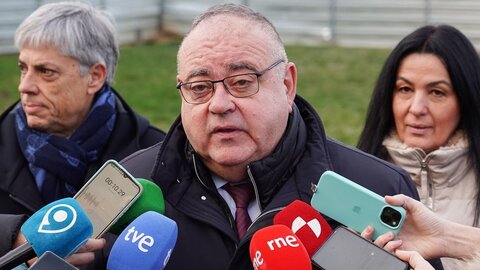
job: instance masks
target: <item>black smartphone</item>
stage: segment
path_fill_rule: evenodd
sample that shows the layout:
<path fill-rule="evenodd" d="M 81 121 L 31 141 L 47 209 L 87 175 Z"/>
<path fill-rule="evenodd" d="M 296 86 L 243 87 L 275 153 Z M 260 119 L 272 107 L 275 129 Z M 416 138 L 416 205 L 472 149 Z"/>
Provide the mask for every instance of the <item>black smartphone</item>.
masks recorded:
<path fill-rule="evenodd" d="M 340 226 L 335 229 L 333 233 L 312 257 L 312 263 L 323 270 L 337 270 L 341 269 L 356 270 L 386 270 L 409 270 L 409 265 L 387 251 L 377 246 L 370 241 L 351 231 L 345 227 Z"/>

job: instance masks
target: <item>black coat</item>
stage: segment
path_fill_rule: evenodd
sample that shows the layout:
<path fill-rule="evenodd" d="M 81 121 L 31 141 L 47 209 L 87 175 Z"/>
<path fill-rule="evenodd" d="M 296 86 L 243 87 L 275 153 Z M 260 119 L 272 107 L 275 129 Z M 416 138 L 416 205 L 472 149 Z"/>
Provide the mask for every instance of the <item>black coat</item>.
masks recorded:
<path fill-rule="evenodd" d="M 15 113 L 12 109 L 19 103 L 17 102 L 8 108 L 0 117 L 0 151 L 2 158 L 0 162 L 0 214 L 27 215 L 31 215 L 45 204 L 36 185 L 34 178 L 29 169 L 28 164 L 21 151 L 16 135 L 15 126 Z M 124 100 L 115 92 L 117 99 L 117 117 L 114 129 L 108 142 L 97 161 L 89 164 L 88 171 L 84 178 L 87 180 L 100 168 L 103 163 L 109 159 L 119 160 L 139 150 L 150 146 L 161 141 L 165 137 L 165 133 L 159 129 L 150 125 L 147 120 L 132 110 Z M 11 248 L 12 233 L 3 233 L 5 230 L 11 232 L 18 232 L 18 224 L 19 217 L 7 217 L 4 215 L 0 215 L 1 228 L 4 229 L 0 235 L 0 255 L 3 254 Z"/>
<path fill-rule="evenodd" d="M 335 141 L 326 137 L 320 118 L 315 111 L 305 100 L 297 96 L 293 112 L 290 116 L 287 129 L 279 144 L 269 156 L 248 165 L 248 173 L 251 180 L 256 187 L 262 213 L 254 222 L 240 242 L 236 242 L 233 218 L 225 202 L 216 190 L 209 173 L 188 143 L 180 118 L 172 125 L 163 143 L 136 153 L 125 159 L 122 163 L 134 176 L 151 179 L 161 187 L 166 200 L 166 215 L 178 224 L 178 238 L 170 260 L 165 269 L 252 269 L 248 250 L 251 237 L 258 229 L 272 224 L 273 216 L 288 204 L 298 199 L 309 203 L 312 196 L 311 183 L 317 183 L 321 174 L 326 170 L 332 170 L 383 196 L 401 193 L 418 199 L 416 188 L 407 173 L 391 164 Z"/>

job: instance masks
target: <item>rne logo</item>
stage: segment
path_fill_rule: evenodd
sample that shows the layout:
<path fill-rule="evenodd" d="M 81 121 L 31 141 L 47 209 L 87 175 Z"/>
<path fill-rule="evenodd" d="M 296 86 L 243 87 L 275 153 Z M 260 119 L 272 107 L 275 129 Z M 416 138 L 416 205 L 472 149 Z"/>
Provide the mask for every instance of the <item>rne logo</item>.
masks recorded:
<path fill-rule="evenodd" d="M 288 235 L 284 238 L 280 237 L 267 241 L 267 246 L 268 244 L 269 249 L 273 251 L 276 248 L 280 249 L 280 248 L 289 246 L 295 248 L 295 247 L 299 247 L 300 245 L 298 242 L 296 237 L 292 235 Z"/>
<path fill-rule="evenodd" d="M 254 270 L 258 270 L 259 267 L 263 265 L 264 261 L 264 260 L 260 251 L 256 249 L 255 256 L 252 262 Z"/>

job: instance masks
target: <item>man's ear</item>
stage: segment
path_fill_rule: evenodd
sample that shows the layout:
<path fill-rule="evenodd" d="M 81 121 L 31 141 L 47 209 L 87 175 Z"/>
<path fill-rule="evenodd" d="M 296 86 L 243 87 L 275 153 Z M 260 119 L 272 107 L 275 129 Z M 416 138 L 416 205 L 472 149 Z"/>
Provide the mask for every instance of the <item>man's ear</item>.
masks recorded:
<path fill-rule="evenodd" d="M 101 89 L 104 84 L 106 80 L 107 73 L 107 69 L 105 65 L 101 64 L 94 64 L 89 68 L 88 75 L 88 93 L 93 95 L 94 94 L 95 94 Z"/>
<path fill-rule="evenodd" d="M 297 79 L 297 71 L 296 67 L 294 63 L 290 62 L 289 64 L 288 62 L 285 72 L 284 84 L 285 86 L 286 91 L 289 107 L 290 105 L 289 112 L 293 111 L 292 110 L 292 106 L 296 95 Z"/>
<path fill-rule="evenodd" d="M 177 74 L 176 78 L 176 82 L 177 84 L 181 81 L 178 74 Z"/>

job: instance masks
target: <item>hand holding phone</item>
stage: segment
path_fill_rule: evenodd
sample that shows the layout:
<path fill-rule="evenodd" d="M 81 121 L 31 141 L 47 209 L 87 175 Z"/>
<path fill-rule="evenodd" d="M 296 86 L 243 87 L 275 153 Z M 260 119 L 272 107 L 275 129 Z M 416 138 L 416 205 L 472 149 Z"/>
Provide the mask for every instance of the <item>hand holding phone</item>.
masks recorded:
<path fill-rule="evenodd" d="M 317 211 L 358 232 L 362 231 L 370 224 L 374 229 L 373 239 L 387 232 L 392 231 L 396 236 L 403 223 L 406 214 L 405 210 L 401 207 L 389 205 L 385 202 L 383 197 L 352 181 L 332 171 L 326 171 L 321 176 L 311 200 L 311 204 Z"/>

